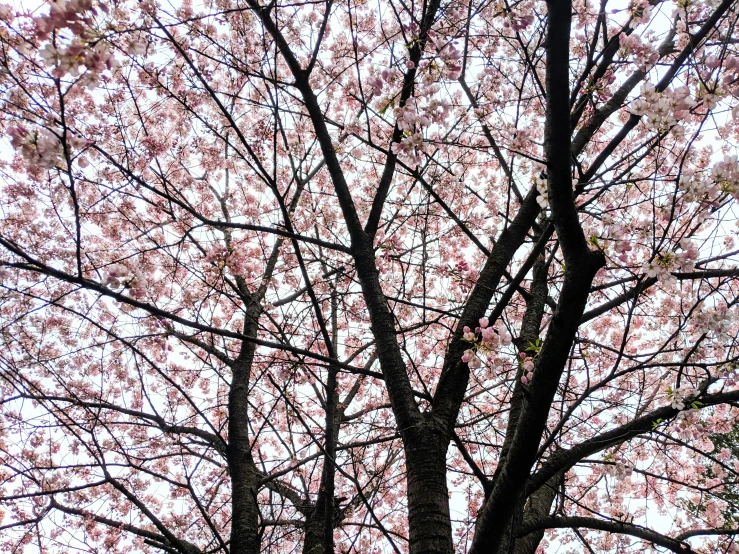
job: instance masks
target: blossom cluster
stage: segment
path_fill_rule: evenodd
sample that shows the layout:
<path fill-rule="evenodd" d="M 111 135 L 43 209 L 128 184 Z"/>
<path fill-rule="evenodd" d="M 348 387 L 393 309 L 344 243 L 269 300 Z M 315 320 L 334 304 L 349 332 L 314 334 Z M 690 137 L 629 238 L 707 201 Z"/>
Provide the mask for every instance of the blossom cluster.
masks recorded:
<path fill-rule="evenodd" d="M 614 461 L 605 467 L 604 471 L 605 475 L 612 477 L 620 481 L 630 479 L 634 469 L 634 466 L 630 464 L 620 457 L 616 458 L 611 455 L 606 456 L 606 461 Z"/>
<path fill-rule="evenodd" d="M 435 99 L 436 94 L 440 89 L 440 85 L 434 81 L 433 74 L 427 73 L 421 78 L 419 85 L 416 90 L 417 96 L 409 98 L 403 106 L 394 109 L 394 114 L 398 128 L 404 132 L 405 136 L 400 142 L 395 142 L 391 145 L 391 149 L 394 154 L 405 157 L 408 161 L 415 165 L 420 165 L 423 159 L 424 147 L 423 132 L 433 124 L 442 124 L 448 116 L 450 105 L 448 101 Z M 425 69 L 427 64 L 423 64 Z"/>
<path fill-rule="evenodd" d="M 131 269 L 128 265 L 121 263 L 116 263 L 106 268 L 102 285 L 114 290 L 121 288 L 128 289 L 130 296 L 136 299 L 140 299 L 146 296 L 148 285 L 148 281 L 143 272 L 139 269 Z"/>
<path fill-rule="evenodd" d="M 650 21 L 651 11 L 651 6 L 649 0 L 632 0 L 629 5 L 629 10 L 632 17 L 632 25 L 635 27 L 642 24 L 646 24 Z"/>
<path fill-rule="evenodd" d="M 111 70 L 118 66 L 119 62 L 115 59 L 107 44 L 102 43 L 92 46 L 77 40 L 64 47 L 48 44 L 39 52 L 46 65 L 53 67 L 51 74 L 56 77 L 62 77 L 67 74 L 78 75 L 82 67 L 86 68 L 84 73 L 77 82 L 88 88 L 96 88 L 99 82 L 101 73 L 106 70 Z"/>
<path fill-rule="evenodd" d="M 465 16 L 466 12 L 464 8 L 460 5 L 452 5 L 447 9 L 446 14 L 451 23 L 461 23 Z"/>
<path fill-rule="evenodd" d="M 70 29 L 75 35 L 84 36 L 93 16 L 97 13 L 94 0 L 67 0 L 63 2 L 59 1 L 50 2 L 48 13 L 35 18 L 37 37 L 42 40 L 50 38 L 54 31 L 66 28 Z M 108 9 L 105 3 L 99 1 L 98 6 L 103 12 Z"/>
<path fill-rule="evenodd" d="M 429 46 L 437 49 L 437 59 L 443 63 L 442 77 L 451 80 L 455 80 L 459 79 L 462 69 L 461 61 L 462 53 L 456 46 L 453 41 L 440 37 L 432 31 L 429 34 Z"/>
<path fill-rule="evenodd" d="M 714 308 L 702 308 L 695 316 L 695 320 L 698 330 L 703 333 L 710 334 L 718 340 L 729 340 L 733 337 L 731 331 L 737 316 L 736 311 L 728 309 L 727 305 L 721 305 Z"/>
<path fill-rule="evenodd" d="M 702 173 L 695 173 L 693 169 L 689 168 L 684 168 L 681 174 L 678 182 L 680 189 L 685 192 L 684 199 L 689 202 L 702 201 L 706 201 L 711 202 L 718 197 L 720 191 L 717 183 L 713 180 L 707 177 Z"/>
<path fill-rule="evenodd" d="M 292 381 L 296 384 L 300 385 L 308 383 L 315 383 L 315 378 L 307 373 L 305 369 L 302 369 L 295 366 L 290 367 L 282 367 L 277 373 L 280 382 L 286 383 Z"/>
<path fill-rule="evenodd" d="M 47 129 L 39 129 L 31 131 L 21 125 L 9 128 L 8 133 L 13 147 L 29 165 L 34 165 L 44 169 L 50 169 L 55 167 L 60 163 L 62 155 L 62 145 L 58 137 L 53 133 Z"/>
<path fill-rule="evenodd" d="M 391 149 L 394 155 L 401 156 L 409 161 L 408 162 L 415 166 L 421 165 L 423 158 L 424 146 L 422 133 L 418 132 L 415 132 L 405 137 L 401 142 L 392 142 Z"/>
<path fill-rule="evenodd" d="M 533 373 L 535 366 L 533 358 L 522 351 L 519 355 L 521 359 L 521 366 L 523 373 L 521 378 L 521 382 L 525 385 L 531 382 L 533 378 Z"/>
<path fill-rule="evenodd" d="M 690 110 L 694 105 L 687 87 L 681 86 L 658 93 L 652 83 L 644 83 L 641 87 L 639 97 L 631 103 L 631 112 L 637 115 L 644 116 L 645 125 L 649 129 L 660 131 L 671 129 L 674 134 L 681 136 L 684 131 L 679 122 L 687 118 Z"/>
<path fill-rule="evenodd" d="M 602 216 L 602 222 L 605 226 L 606 237 L 610 239 L 614 242 L 613 248 L 619 259 L 623 263 L 628 263 L 629 252 L 633 251 L 632 238 L 627 228 L 624 224 L 616 222 L 610 214 L 607 213 Z"/>
<path fill-rule="evenodd" d="M 30 130 L 23 125 L 12 126 L 8 131 L 11 144 L 29 166 L 33 166 L 43 169 L 51 169 L 56 167 L 62 162 L 63 146 L 59 136 L 47 128 L 41 128 Z M 75 151 L 79 151 L 89 146 L 91 142 L 67 133 L 66 138 L 67 147 Z M 87 162 L 79 158 L 80 167 L 84 167 Z"/>
<path fill-rule="evenodd" d="M 619 34 L 620 49 L 620 53 L 624 58 L 632 53 L 636 64 L 643 72 L 652 67 L 659 59 L 659 54 L 654 46 L 654 44 L 648 41 L 644 41 L 639 35 L 635 34 L 628 35 L 624 33 Z"/>
<path fill-rule="evenodd" d="M 614 248 L 616 253 L 618 254 L 618 259 L 626 264 L 628 259 L 628 254 L 633 248 L 630 242 L 623 240 L 618 240 L 616 243 Z"/>
<path fill-rule="evenodd" d="M 702 426 L 700 419 L 700 409 L 690 409 L 679 412 L 674 421 L 679 438 L 686 440 L 700 440 L 703 433 Z"/>
<path fill-rule="evenodd" d="M 449 37 L 447 32 L 430 29 L 427 35 L 427 49 L 433 53 L 430 59 L 425 59 L 418 64 L 418 85 L 415 91 L 415 96 L 408 99 L 405 104 L 394 109 L 395 119 L 399 129 L 404 132 L 404 137 L 391 145 L 391 151 L 398 156 L 404 158 L 414 165 L 419 165 L 423 162 L 424 144 L 423 133 L 433 124 L 442 124 L 446 119 L 450 110 L 450 103 L 446 100 L 437 100 L 436 95 L 441 88 L 439 80 L 458 80 L 462 71 L 462 54 L 454 40 L 456 33 Z M 380 74 L 368 77 L 366 81 L 375 96 L 379 96 L 382 92 L 385 84 L 397 78 L 397 70 L 385 69 Z M 418 40 L 419 27 L 415 22 L 403 26 L 413 40 Z M 454 8 L 447 14 L 455 21 L 464 15 L 462 9 Z M 416 64 L 410 59 L 406 61 L 406 69 L 416 69 Z"/>
<path fill-rule="evenodd" d="M 698 202 L 713 203 L 723 193 L 728 193 L 739 199 L 739 166 L 736 155 L 725 155 L 722 159 L 714 164 L 710 171 L 696 172 L 690 168 L 683 169 L 679 181 L 679 188 L 685 192 L 684 199 L 689 202 Z"/>
<path fill-rule="evenodd" d="M 385 82 L 385 78 L 387 77 L 388 71 L 384 70 L 386 77 L 384 78 L 378 75 L 371 75 L 365 79 L 365 83 L 369 85 L 374 96 L 378 96 L 382 94 Z"/>
<path fill-rule="evenodd" d="M 678 243 L 682 250 L 679 252 L 666 252 L 658 254 L 654 258 L 643 265 L 642 270 L 647 276 L 651 278 L 656 277 L 662 284 L 673 284 L 677 282 L 677 278 L 672 273 L 678 271 L 691 271 L 695 269 L 695 263 L 699 254 L 697 249 L 690 239 L 684 238 Z"/>
<path fill-rule="evenodd" d="M 727 56 L 723 62 L 723 76 L 720 84 L 728 86 L 735 84 L 736 80 L 739 75 L 739 59 L 735 56 Z M 720 57 L 713 56 L 709 56 L 705 63 L 708 68 L 715 69 L 722 65 L 722 61 Z M 736 117 L 733 112 L 731 113 Z"/>
<path fill-rule="evenodd" d="M 34 39 L 41 43 L 47 42 L 38 52 L 43 63 L 50 68 L 52 77 L 61 78 L 68 74 L 75 76 L 82 74 L 75 82 L 87 88 L 94 88 L 98 85 L 101 73 L 106 70 L 111 70 L 119 65 L 108 45 L 99 40 L 94 29 L 94 19 L 100 11 L 108 13 L 107 3 L 93 0 L 71 0 L 49 2 L 49 11 L 34 17 Z M 71 30 L 71 37 L 66 34 L 59 34 L 63 30 Z"/>
<path fill-rule="evenodd" d="M 230 248 L 220 245 L 211 245 L 202 260 L 207 266 L 209 273 L 213 271 L 219 274 L 226 270 L 230 271 L 233 274 L 237 274 L 250 279 L 255 273 L 260 271 L 259 265 L 255 260 L 252 253 L 248 249 L 240 248 Z"/>
<path fill-rule="evenodd" d="M 507 29 L 509 28 L 515 32 L 525 31 L 534 21 L 534 15 L 530 14 L 522 15 L 509 11 L 506 15 L 502 26 Z"/>
<path fill-rule="evenodd" d="M 691 398 L 695 397 L 698 393 L 694 388 L 688 385 L 684 385 L 676 389 L 668 389 L 667 394 L 671 402 L 670 406 L 675 409 L 684 410 L 688 404 Z"/>
<path fill-rule="evenodd" d="M 547 209 L 549 206 L 549 201 L 547 187 L 547 179 L 541 176 L 544 174 L 535 174 L 532 180 L 539 194 L 537 197 L 537 202 L 542 209 Z"/>
<path fill-rule="evenodd" d="M 507 331 L 498 329 L 497 326 L 489 326 L 489 320 L 483 317 L 479 321 L 479 326 L 474 331 L 468 326 L 463 327 L 463 340 L 474 344 L 473 348 L 467 349 L 463 354 L 462 361 L 468 364 L 471 369 L 478 369 L 482 364 L 478 354 L 487 351 L 496 351 L 502 346 L 510 345 L 512 341 L 512 337 Z"/>
<path fill-rule="evenodd" d="M 724 379 L 726 383 L 729 387 L 733 387 L 739 384 L 739 368 L 726 364 L 718 372 L 718 377 Z"/>
<path fill-rule="evenodd" d="M 215 264 L 218 266 L 222 266 L 227 265 L 230 258 L 232 254 L 227 248 L 220 246 L 211 247 L 203 259 L 204 262 L 209 263 Z"/>
<path fill-rule="evenodd" d="M 726 155 L 723 159 L 715 164 L 711 170 L 711 179 L 723 192 L 727 192 L 735 195 L 739 194 L 739 168 L 736 155 Z"/>

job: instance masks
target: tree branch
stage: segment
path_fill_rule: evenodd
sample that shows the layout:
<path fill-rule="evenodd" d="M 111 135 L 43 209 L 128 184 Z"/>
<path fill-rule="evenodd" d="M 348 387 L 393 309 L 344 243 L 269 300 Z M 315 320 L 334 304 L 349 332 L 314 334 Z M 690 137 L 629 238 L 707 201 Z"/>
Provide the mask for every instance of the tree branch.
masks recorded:
<path fill-rule="evenodd" d="M 624 522 L 612 520 L 611 521 L 594 518 L 575 516 L 563 516 L 555 517 L 549 517 L 524 523 L 518 531 L 520 537 L 539 529 L 564 528 L 586 528 L 604 531 L 611 533 L 625 534 L 636 537 L 668 549 L 677 554 L 691 554 L 693 551 L 689 545 L 683 543 L 680 539 L 668 537 L 646 528 L 636 525 Z"/>

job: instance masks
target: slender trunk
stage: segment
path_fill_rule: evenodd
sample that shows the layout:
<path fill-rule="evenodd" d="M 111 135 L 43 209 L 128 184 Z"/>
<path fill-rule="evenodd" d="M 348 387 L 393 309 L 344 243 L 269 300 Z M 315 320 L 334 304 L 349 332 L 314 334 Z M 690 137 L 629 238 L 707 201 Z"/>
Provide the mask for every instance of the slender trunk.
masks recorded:
<path fill-rule="evenodd" d="M 548 292 L 547 280 L 548 276 L 548 265 L 543 258 L 538 258 L 533 267 L 533 279 L 526 311 L 523 316 L 521 328 L 519 335 L 514 341 L 518 352 L 533 356 L 535 352 L 529 351 L 530 346 L 535 344 L 539 337 L 540 329 L 544 314 Z M 523 368 L 519 364 L 513 391 L 510 402 L 510 408 L 505 437 L 497 468 L 492 478 L 493 484 L 498 476 L 508 456 L 525 398 L 524 393 L 524 387 L 521 380 L 524 374 Z"/>
<path fill-rule="evenodd" d="M 536 353 L 530 349 L 537 344 L 544 314 L 548 292 L 547 280 L 548 276 L 548 264 L 544 258 L 538 258 L 533 267 L 533 277 L 526 311 L 523 317 L 519 336 L 514 341 L 519 353 L 523 353 L 532 356 Z M 525 400 L 524 387 L 521 380 L 524 374 L 523 368 L 519 365 L 510 404 L 510 409 L 505 438 L 501 451 L 498 467 L 492 480 L 494 484 L 508 456 Z M 516 539 L 516 531 L 523 518 L 525 498 L 521 498 L 501 541 L 501 545 L 498 549 L 498 554 L 512 554 L 518 546 Z"/>
<path fill-rule="evenodd" d="M 564 481 L 564 473 L 560 472 L 554 476 L 543 486 L 537 490 L 528 498 L 522 518 L 523 521 L 532 520 L 538 521 L 544 518 L 550 514 L 552 505 L 557 495 L 557 491 Z M 513 554 L 535 554 L 540 543 L 543 538 L 545 530 L 540 529 L 517 539 L 513 550 Z"/>
<path fill-rule="evenodd" d="M 253 343 L 244 341 L 239 355 L 232 367 L 232 379 L 229 395 L 229 415 L 228 428 L 229 432 L 227 454 L 231 483 L 232 520 L 231 527 L 230 554 L 259 554 L 261 541 L 258 528 L 259 516 L 257 497 L 259 477 L 252 457 L 248 423 L 248 392 L 255 347 Z M 258 305 L 253 305 L 248 311 L 244 331 L 246 336 L 256 336 L 260 311 Z"/>
<path fill-rule="evenodd" d="M 334 548 L 333 534 L 336 510 L 335 503 L 335 466 L 336 446 L 338 439 L 338 432 L 343 411 L 337 408 L 338 399 L 337 392 L 337 369 L 332 367 L 329 371 L 326 387 L 326 416 L 324 450 L 324 461 L 318 495 L 314 508 L 306 515 L 305 538 L 303 548 L 303 554 L 333 554 Z"/>
<path fill-rule="evenodd" d="M 497 554 L 535 554 L 544 536 L 545 531 L 543 528 L 519 537 L 519 529 L 530 521 L 540 521 L 550 515 L 552 505 L 556 497 L 557 491 L 564 479 L 564 473 L 560 472 L 551 478 L 545 485 L 538 489 L 529 497 L 520 499 L 508 527 L 502 537 L 500 545 L 496 551 Z"/>
<path fill-rule="evenodd" d="M 526 400 L 520 414 L 507 459 L 503 461 L 489 497 L 479 516 L 470 554 L 497 552 L 510 525 L 534 464 L 541 438 L 546 428 L 548 415 L 585 307 L 594 275 L 606 263 L 602 252 L 591 252 L 579 221 L 578 211 L 573 198 L 569 112 L 569 48 L 572 5 L 568 0 L 557 2 L 549 0 L 547 17 L 546 112 L 544 152 L 547 162 L 548 190 L 552 221 L 555 227 L 566 266 L 564 280 L 556 310 L 551 319 L 547 334 L 536 361 L 533 379 L 527 386 Z"/>
<path fill-rule="evenodd" d="M 335 505 L 334 492 L 335 470 L 333 463 L 325 457 L 320 486 L 320 490 L 315 505 L 306 516 L 305 531 L 305 536 L 302 554 L 333 554 L 334 550 L 333 534 L 335 519 Z"/>

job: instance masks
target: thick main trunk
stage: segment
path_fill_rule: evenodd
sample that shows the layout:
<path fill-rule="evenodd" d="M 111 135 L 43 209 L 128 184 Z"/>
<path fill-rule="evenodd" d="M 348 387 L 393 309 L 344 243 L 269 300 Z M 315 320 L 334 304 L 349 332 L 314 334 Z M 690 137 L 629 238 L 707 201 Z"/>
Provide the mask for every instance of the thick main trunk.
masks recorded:
<path fill-rule="evenodd" d="M 453 550 L 449 504 L 449 494 L 447 485 L 446 454 L 449 441 L 444 439 L 441 433 L 424 432 L 406 442 L 405 448 L 407 475 L 407 489 L 409 520 L 409 554 L 451 554 Z"/>
<path fill-rule="evenodd" d="M 324 529 L 324 519 L 322 514 L 316 512 L 308 517 L 305 524 L 305 536 L 302 550 L 303 554 L 324 554 L 325 550 L 323 531 Z"/>

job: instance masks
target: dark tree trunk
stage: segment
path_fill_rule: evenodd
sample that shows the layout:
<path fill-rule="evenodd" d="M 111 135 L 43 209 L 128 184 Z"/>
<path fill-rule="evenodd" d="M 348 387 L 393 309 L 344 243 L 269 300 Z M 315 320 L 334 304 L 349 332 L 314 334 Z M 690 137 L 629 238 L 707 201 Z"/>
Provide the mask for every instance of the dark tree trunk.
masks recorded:
<path fill-rule="evenodd" d="M 324 461 L 318 495 L 313 509 L 306 514 L 305 537 L 303 548 L 303 554 L 333 554 L 334 548 L 333 532 L 336 518 L 335 493 L 335 465 L 336 447 L 341 419 L 344 411 L 338 408 L 337 383 L 337 368 L 330 368 L 326 388 L 327 395 L 325 411 L 326 415 L 324 450 Z"/>
<path fill-rule="evenodd" d="M 315 508 L 314 512 L 306 518 L 305 531 L 305 535 L 302 553 L 305 554 L 324 554 L 325 550 L 323 535 L 323 524 L 324 520 L 322 514 L 317 513 Z"/>
<path fill-rule="evenodd" d="M 239 356 L 232 366 L 232 379 L 229 395 L 228 447 L 227 454 L 232 493 L 232 517 L 230 547 L 230 554 L 260 554 L 259 518 L 259 511 L 257 500 L 259 477 L 252 457 L 248 423 L 248 393 L 251 370 L 255 349 L 254 343 L 243 341 Z M 261 310 L 255 303 L 248 310 L 243 333 L 248 336 L 257 336 L 258 320 Z"/>
<path fill-rule="evenodd" d="M 449 439 L 441 429 L 434 429 L 433 424 L 428 421 L 421 433 L 413 433 L 405 443 L 405 448 L 407 479 L 407 494 L 409 506 L 409 554 L 451 554 L 453 550 L 447 481 L 446 458 Z"/>
<path fill-rule="evenodd" d="M 552 505 L 556 497 L 559 488 L 564 480 L 564 473 L 559 473 L 554 476 L 542 487 L 537 490 L 528 498 L 524 512 L 522 517 L 522 521 L 538 521 L 550 515 Z M 540 529 L 517 539 L 513 550 L 513 554 L 535 554 L 538 547 L 544 535 L 544 529 Z"/>
<path fill-rule="evenodd" d="M 480 514 L 470 554 L 485 554 L 498 551 L 513 523 L 536 457 L 540 442 L 547 424 L 547 417 L 580 322 L 595 272 L 606 263 L 602 252 L 591 252 L 579 221 L 572 188 L 569 88 L 569 48 L 572 6 L 570 1 L 557 2 L 552 0 L 548 4 L 547 32 L 545 153 L 547 164 L 548 190 L 552 221 L 556 230 L 566 266 L 564 280 L 556 310 L 551 320 L 547 334 L 536 361 L 533 379 L 526 387 L 526 395 L 506 459 L 502 460 L 491 493 Z"/>
<path fill-rule="evenodd" d="M 519 335 L 514 341 L 519 353 L 525 353 L 533 357 L 536 353 L 531 351 L 531 346 L 537 343 L 544 314 L 548 292 L 547 280 L 548 276 L 548 265 L 543 258 L 538 258 L 533 266 L 533 276 L 526 311 L 523 317 Z M 494 483 L 508 457 L 523 406 L 525 401 L 524 388 L 521 379 L 524 373 L 519 366 L 510 403 L 511 408 L 504 441 L 501 451 L 498 467 L 493 478 Z M 518 528 L 524 517 L 525 498 L 520 498 L 507 529 L 503 534 L 497 554 L 512 554 L 520 547 L 516 538 Z"/>

